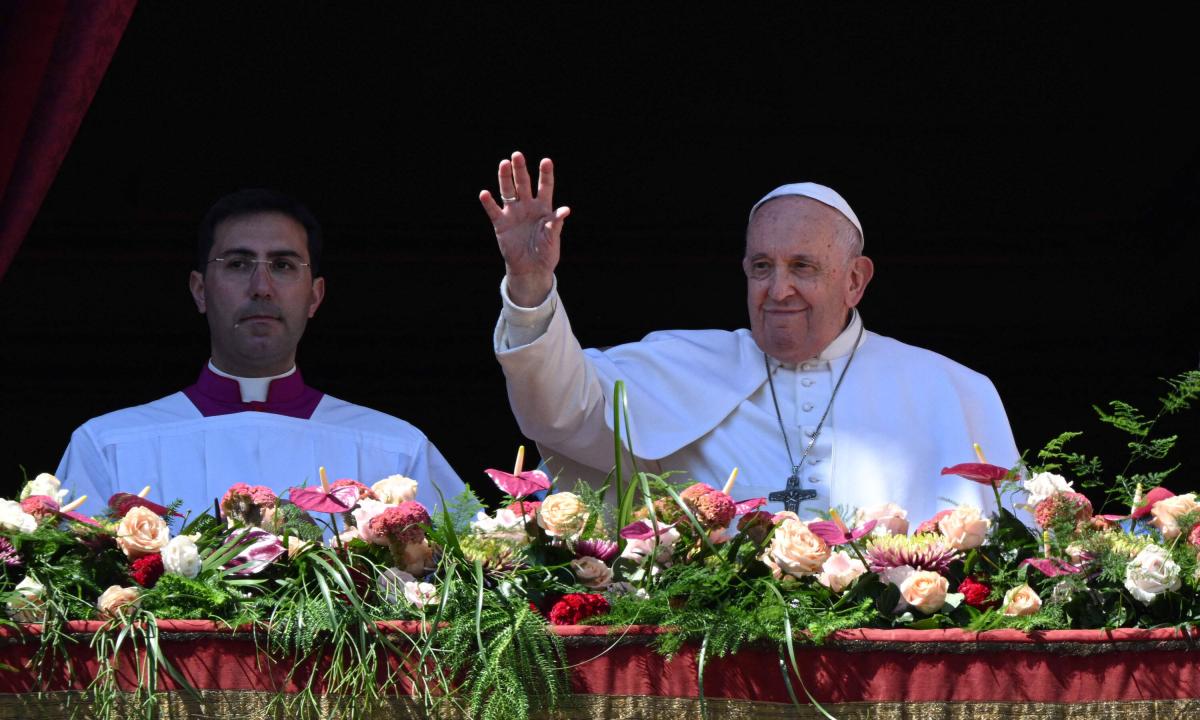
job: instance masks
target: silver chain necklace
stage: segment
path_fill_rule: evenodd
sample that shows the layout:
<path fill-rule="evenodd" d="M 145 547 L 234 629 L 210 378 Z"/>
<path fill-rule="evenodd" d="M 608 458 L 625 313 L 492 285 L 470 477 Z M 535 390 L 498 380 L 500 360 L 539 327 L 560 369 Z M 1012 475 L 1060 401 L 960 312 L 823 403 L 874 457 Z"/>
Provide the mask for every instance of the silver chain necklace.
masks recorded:
<path fill-rule="evenodd" d="M 804 450 L 798 463 L 794 461 L 778 402 L 768 355 L 763 353 L 765 367 L 773 403 L 791 470 L 784 489 L 770 493 L 768 499 L 772 502 L 783 502 L 785 509 L 792 512 L 798 512 L 800 502 L 817 497 L 815 490 L 800 488 L 799 469 L 815 445 L 831 410 L 834 401 L 855 355 L 863 336 L 864 326 L 860 325 L 858 334 L 847 361 L 836 382 L 829 401 L 811 438 L 809 444 Z"/>

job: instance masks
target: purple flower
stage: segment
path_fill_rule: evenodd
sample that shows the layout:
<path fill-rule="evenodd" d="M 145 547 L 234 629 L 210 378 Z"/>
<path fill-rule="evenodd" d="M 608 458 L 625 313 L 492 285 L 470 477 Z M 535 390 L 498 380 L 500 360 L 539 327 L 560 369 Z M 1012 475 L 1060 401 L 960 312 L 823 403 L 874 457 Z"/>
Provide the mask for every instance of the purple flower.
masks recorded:
<path fill-rule="evenodd" d="M 0 536 L 0 564 L 10 567 L 21 567 L 23 563 L 19 555 L 10 541 L 6 538 Z"/>
<path fill-rule="evenodd" d="M 618 550 L 618 544 L 609 540 L 599 539 L 589 539 L 578 542 L 575 547 L 576 557 L 592 557 L 600 560 L 606 563 L 613 559 L 617 554 Z"/>

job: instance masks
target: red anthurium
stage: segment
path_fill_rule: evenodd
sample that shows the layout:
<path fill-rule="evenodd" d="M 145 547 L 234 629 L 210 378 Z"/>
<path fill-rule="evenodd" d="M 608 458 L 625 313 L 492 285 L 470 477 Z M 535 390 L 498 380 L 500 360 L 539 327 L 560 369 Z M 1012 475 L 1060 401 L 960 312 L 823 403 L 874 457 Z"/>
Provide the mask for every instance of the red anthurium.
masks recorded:
<path fill-rule="evenodd" d="M 169 513 L 177 517 L 184 517 L 179 512 L 171 512 L 167 507 L 153 502 L 134 494 L 123 492 L 117 492 L 109 498 L 108 505 L 113 514 L 119 517 L 123 517 L 130 510 L 135 507 L 143 507 L 159 515 L 165 515 Z"/>
<path fill-rule="evenodd" d="M 524 471 L 515 474 L 495 469 L 486 469 L 485 474 L 504 492 L 514 498 L 523 498 L 537 492 L 549 489 L 551 484 L 547 475 L 539 470 Z"/>
<path fill-rule="evenodd" d="M 808 523 L 808 529 L 830 545 L 838 545 L 845 544 L 869 534 L 877 524 L 877 520 L 871 520 L 850 532 L 844 524 L 836 521 L 819 521 Z"/>
<path fill-rule="evenodd" d="M 766 498 L 754 498 L 749 500 L 737 501 L 735 504 L 735 516 L 741 516 L 756 510 L 760 507 L 764 506 L 767 502 Z"/>
<path fill-rule="evenodd" d="M 981 484 L 996 487 L 1008 476 L 1009 470 L 1003 467 L 984 463 L 964 463 L 942 469 L 941 475 L 957 475 Z"/>
<path fill-rule="evenodd" d="M 1055 577 L 1070 574 L 1078 574 L 1081 569 L 1064 561 L 1052 558 L 1026 558 L 1020 565 L 1029 565 L 1037 569 L 1048 577 Z"/>
<path fill-rule="evenodd" d="M 1153 505 L 1162 500 L 1174 496 L 1174 493 L 1162 486 L 1151 489 L 1146 493 L 1143 504 L 1137 507 L 1132 513 L 1133 519 L 1139 519 L 1143 518 L 1151 512 Z"/>
<path fill-rule="evenodd" d="M 305 511 L 314 512 L 339 513 L 349 511 L 357 503 L 359 491 L 353 485 L 344 485 L 327 491 L 321 487 L 301 488 L 297 487 L 289 489 L 289 498 L 293 504 Z"/>

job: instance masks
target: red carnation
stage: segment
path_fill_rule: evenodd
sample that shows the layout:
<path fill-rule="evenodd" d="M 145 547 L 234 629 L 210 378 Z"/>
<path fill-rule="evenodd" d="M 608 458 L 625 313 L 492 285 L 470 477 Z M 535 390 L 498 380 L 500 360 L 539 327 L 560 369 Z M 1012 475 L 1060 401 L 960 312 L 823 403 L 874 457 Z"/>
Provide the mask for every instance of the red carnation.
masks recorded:
<path fill-rule="evenodd" d="M 920 524 L 913 533 L 914 535 L 927 534 L 940 535 L 939 522 L 954 511 L 951 509 L 945 509 L 937 512 L 934 516 Z"/>
<path fill-rule="evenodd" d="M 505 509 L 509 510 L 519 517 L 536 518 L 536 514 L 542 503 L 539 501 L 533 501 L 525 500 L 511 503 Z"/>
<path fill-rule="evenodd" d="M 958 588 L 958 592 L 964 594 L 964 602 L 973 607 L 983 610 L 996 605 L 996 601 L 988 601 L 988 598 L 991 593 L 991 587 L 986 584 L 968 576 L 962 580 Z"/>
<path fill-rule="evenodd" d="M 1200 548 L 1200 523 L 1194 526 L 1189 534 L 1188 541 L 1193 547 Z"/>
<path fill-rule="evenodd" d="M 550 622 L 555 625 L 577 625 L 581 621 L 590 617 L 607 613 L 610 608 L 608 601 L 602 595 L 583 593 L 571 593 L 563 596 L 551 609 L 549 615 Z"/>
<path fill-rule="evenodd" d="M 429 525 L 431 520 L 426 508 L 418 502 L 406 501 L 397 506 L 390 507 L 370 520 L 368 527 L 370 534 L 379 537 L 385 538 L 391 543 L 406 545 L 420 542 L 425 536 L 423 525 Z"/>
<path fill-rule="evenodd" d="M 157 582 L 164 572 L 161 553 L 152 553 L 139 557 L 131 562 L 130 576 L 138 584 L 147 588 L 152 588 Z"/>

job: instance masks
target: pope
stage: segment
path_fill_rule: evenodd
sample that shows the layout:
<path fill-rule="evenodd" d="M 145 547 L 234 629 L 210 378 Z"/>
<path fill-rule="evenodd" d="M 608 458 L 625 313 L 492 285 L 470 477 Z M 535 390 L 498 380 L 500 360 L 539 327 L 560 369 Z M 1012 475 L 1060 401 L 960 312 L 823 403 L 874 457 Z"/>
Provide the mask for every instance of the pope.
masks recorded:
<path fill-rule="evenodd" d="M 641 340 L 602 351 L 582 349 L 573 334 L 554 274 L 560 257 L 562 230 L 571 209 L 553 206 L 554 166 L 548 158 L 540 162 L 536 189 L 521 152 L 498 164 L 499 199 L 485 189 L 479 197 L 493 227 L 506 272 L 501 284 L 502 311 L 494 336 L 494 349 L 506 378 L 510 403 L 523 433 L 536 441 L 551 470 L 569 480 L 579 477 L 599 482 L 613 466 L 612 407 L 615 381 L 623 380 L 627 388 L 632 442 L 640 466 L 653 472 L 682 471 L 711 484 L 740 468 L 738 497 L 769 496 L 775 509 L 870 509 L 891 502 L 903 507 L 916 523 L 953 504 L 967 503 L 989 511 L 995 503 L 991 488 L 940 473 L 942 468 L 972 459 L 976 443 L 986 449 L 991 463 L 1012 466 L 1019 458 L 1003 405 L 989 379 L 941 355 L 870 332 L 857 308 L 874 274 L 873 262 L 863 254 L 863 226 L 846 200 L 831 188 L 807 181 L 773 189 L 751 208 L 742 263 L 747 282 L 749 329 L 654 332 Z"/>

